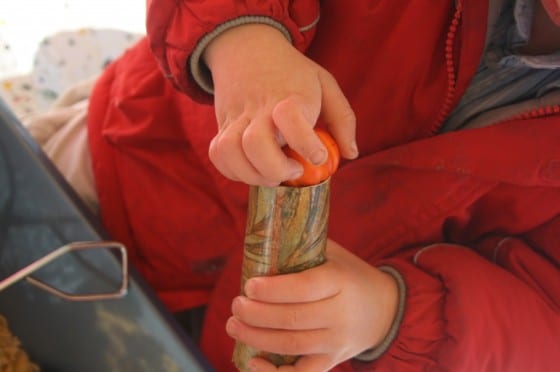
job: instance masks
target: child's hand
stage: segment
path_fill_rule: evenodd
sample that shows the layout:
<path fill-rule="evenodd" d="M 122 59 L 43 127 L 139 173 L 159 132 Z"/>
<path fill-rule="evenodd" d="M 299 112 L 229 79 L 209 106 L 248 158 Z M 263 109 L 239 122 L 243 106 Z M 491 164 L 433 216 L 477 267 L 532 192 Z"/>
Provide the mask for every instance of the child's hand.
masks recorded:
<path fill-rule="evenodd" d="M 248 280 L 245 287 L 246 297 L 237 297 L 232 304 L 233 315 L 227 322 L 227 332 L 236 339 L 256 349 L 281 354 L 302 355 L 294 366 L 283 366 L 282 371 L 325 371 L 371 347 L 381 342 L 391 327 L 397 308 L 398 294 L 397 284 L 391 276 L 378 270 L 332 241 L 327 241 L 327 261 L 322 265 L 299 273 L 267 277 L 259 277 Z M 276 371 L 276 367 L 263 359 L 255 358 L 248 363 L 258 371 Z"/>
<path fill-rule="evenodd" d="M 211 70 L 214 86 L 216 115 L 219 129 L 209 148 L 210 158 L 219 171 L 230 179 L 242 181 L 246 183 L 273 186 L 286 180 L 296 178 L 301 174 L 302 168 L 299 163 L 286 157 L 280 149 L 286 143 L 293 149 L 314 163 L 321 164 L 326 160 L 327 152 L 323 145 L 312 130 L 320 116 L 339 145 L 342 157 L 355 158 L 358 154 L 355 142 L 355 119 L 353 111 L 333 77 L 324 69 L 295 49 L 279 31 L 267 25 L 252 24 L 237 27 L 227 31 L 216 38 L 206 49 L 204 58 Z"/>

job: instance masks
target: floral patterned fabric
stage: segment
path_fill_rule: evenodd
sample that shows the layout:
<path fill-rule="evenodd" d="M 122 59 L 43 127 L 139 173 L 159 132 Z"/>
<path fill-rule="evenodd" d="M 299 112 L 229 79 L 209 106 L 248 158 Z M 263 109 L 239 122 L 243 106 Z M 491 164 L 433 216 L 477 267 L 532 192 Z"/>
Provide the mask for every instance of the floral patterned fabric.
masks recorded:
<path fill-rule="evenodd" d="M 119 30 L 107 29 L 81 29 L 74 31 L 60 32 L 44 39 L 39 45 L 34 59 L 33 70 L 28 74 L 4 78 L 0 80 L 0 96 L 12 109 L 18 118 L 22 118 L 31 114 L 45 112 L 56 99 L 70 87 L 81 81 L 98 75 L 105 66 L 121 54 L 128 47 L 139 39 L 141 35 Z M 3 51 L 0 55 L 0 69 L 7 69 L 15 62 L 13 57 L 9 52 L 10 46 L 0 38 L 0 47 Z"/>

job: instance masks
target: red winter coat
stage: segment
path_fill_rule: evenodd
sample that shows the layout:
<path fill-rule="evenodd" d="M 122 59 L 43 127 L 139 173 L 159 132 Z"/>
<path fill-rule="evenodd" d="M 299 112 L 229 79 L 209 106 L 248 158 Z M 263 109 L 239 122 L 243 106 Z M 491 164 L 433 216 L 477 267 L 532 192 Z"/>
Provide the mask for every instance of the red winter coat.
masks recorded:
<path fill-rule="evenodd" d="M 232 298 L 238 293 L 248 187 L 222 178 L 207 158 L 208 144 L 216 130 L 214 114 L 210 96 L 197 87 L 187 69 L 188 58 L 202 36 L 227 21 L 243 15 L 262 15 L 277 21 L 290 32 L 294 44 L 335 76 L 357 115 L 360 159 L 344 163 L 332 180 L 330 237 L 374 265 L 391 265 L 403 276 L 407 291 L 404 318 L 396 339 L 386 353 L 373 363 L 352 365 L 356 369 L 387 371 L 556 371 L 560 338 L 560 123 L 559 105 L 536 106 L 486 127 L 435 135 L 474 75 L 484 44 L 488 4 L 483 0 L 435 1 L 431 0 L 321 1 L 321 20 L 313 27 L 319 11 L 318 0 L 281 1 L 194 1 L 152 0 L 148 20 L 149 42 L 146 38 L 108 68 L 97 84 L 90 106 L 90 140 L 103 223 L 113 237 L 128 245 L 133 262 L 172 311 L 208 303 L 208 310 L 201 347 L 219 371 L 233 369 L 230 361 L 233 342 L 223 331 Z"/>

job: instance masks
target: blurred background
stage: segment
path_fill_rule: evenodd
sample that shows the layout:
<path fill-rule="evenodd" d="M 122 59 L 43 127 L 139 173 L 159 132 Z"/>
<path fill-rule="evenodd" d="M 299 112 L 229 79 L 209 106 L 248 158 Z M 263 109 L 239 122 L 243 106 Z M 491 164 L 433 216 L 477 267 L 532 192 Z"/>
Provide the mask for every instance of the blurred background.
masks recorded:
<path fill-rule="evenodd" d="M 98 74 L 104 66 L 119 55 L 129 46 L 145 33 L 145 0 L 0 0 L 0 95 L 19 117 L 43 111 L 66 89 L 82 80 Z"/>
<path fill-rule="evenodd" d="M 109 28 L 122 30 L 134 33 L 145 33 L 145 0 L 0 0 L 0 77 L 4 77 L 29 72 L 32 67 L 34 54 L 39 44 L 44 38 L 61 31 L 70 31 L 78 29 L 92 28 L 99 29 Z"/>

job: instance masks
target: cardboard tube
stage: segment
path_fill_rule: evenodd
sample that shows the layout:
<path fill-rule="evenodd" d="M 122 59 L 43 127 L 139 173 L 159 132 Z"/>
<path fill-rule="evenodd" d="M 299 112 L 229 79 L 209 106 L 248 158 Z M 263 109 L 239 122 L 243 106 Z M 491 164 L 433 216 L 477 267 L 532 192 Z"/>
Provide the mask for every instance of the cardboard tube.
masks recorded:
<path fill-rule="evenodd" d="M 241 294 L 244 294 L 243 289 L 246 281 L 251 277 L 275 275 L 298 272 L 322 264 L 325 259 L 324 254 L 327 236 L 329 205 L 330 181 L 327 180 L 317 185 L 301 187 L 280 186 L 276 187 L 251 186 L 250 190 L 241 283 Z M 253 349 L 237 341 L 233 356 L 234 365 L 241 371 L 247 371 L 247 363 L 253 356 L 259 356 L 267 359 L 277 366 L 296 363 L 298 356 L 272 354 Z"/>

